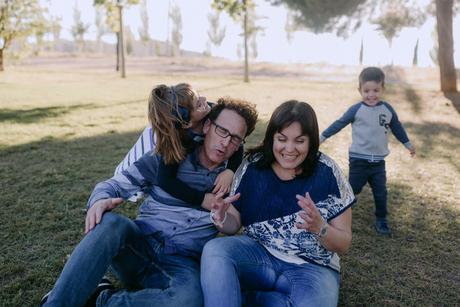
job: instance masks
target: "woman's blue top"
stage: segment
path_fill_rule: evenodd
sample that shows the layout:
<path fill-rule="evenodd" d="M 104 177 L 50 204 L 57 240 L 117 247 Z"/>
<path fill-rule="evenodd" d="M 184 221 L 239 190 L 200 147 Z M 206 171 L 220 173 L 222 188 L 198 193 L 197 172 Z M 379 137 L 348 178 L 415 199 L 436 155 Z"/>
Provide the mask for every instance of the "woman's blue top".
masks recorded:
<path fill-rule="evenodd" d="M 317 165 L 312 175 L 308 177 L 302 177 L 298 176 L 291 180 L 281 180 L 271 168 L 258 168 L 252 159 L 246 159 L 235 174 L 236 179 L 231 192 L 236 193 L 241 192 L 241 197 L 234 204 L 235 208 L 240 212 L 245 234 L 264 246 L 275 256 L 289 262 L 300 263 L 311 262 L 340 271 L 339 259 L 336 254 L 325 249 L 320 243 L 316 234 L 311 233 L 303 229 L 299 229 L 294 225 L 303 221 L 298 214 L 302 210 L 297 203 L 296 194 L 303 195 L 308 192 L 323 218 L 329 222 L 341 214 L 355 202 L 355 198 L 347 179 L 334 161 L 324 154 L 320 154 Z"/>

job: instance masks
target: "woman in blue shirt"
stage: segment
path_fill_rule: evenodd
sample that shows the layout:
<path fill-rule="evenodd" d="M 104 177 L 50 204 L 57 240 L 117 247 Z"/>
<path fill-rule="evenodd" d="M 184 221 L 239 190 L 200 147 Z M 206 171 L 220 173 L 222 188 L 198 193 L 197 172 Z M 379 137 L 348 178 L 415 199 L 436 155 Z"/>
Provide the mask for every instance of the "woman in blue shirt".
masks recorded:
<path fill-rule="evenodd" d="M 208 242 L 203 251 L 201 263 L 201 282 L 206 306 L 254 306 L 336 306 L 338 301 L 340 269 L 338 253 L 346 252 L 351 243 L 351 206 L 355 201 L 350 185 L 335 162 L 327 156 L 319 152 L 319 137 L 317 119 L 314 111 L 308 103 L 291 100 L 280 105 L 274 112 L 269 122 L 264 139 L 261 145 L 251 150 L 235 175 L 231 198 L 224 200 L 220 198 L 214 203 L 210 218 L 219 230 L 226 234 L 234 234 L 243 226 L 243 235 L 217 238 Z M 233 204 L 229 202 L 236 199 Z"/>

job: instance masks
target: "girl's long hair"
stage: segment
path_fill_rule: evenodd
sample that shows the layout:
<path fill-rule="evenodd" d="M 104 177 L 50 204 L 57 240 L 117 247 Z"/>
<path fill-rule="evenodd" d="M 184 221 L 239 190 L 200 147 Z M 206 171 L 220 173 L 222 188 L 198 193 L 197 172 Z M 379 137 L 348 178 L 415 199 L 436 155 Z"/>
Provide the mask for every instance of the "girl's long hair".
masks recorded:
<path fill-rule="evenodd" d="M 148 101 L 148 116 L 154 132 L 156 135 L 156 147 L 155 151 L 163 157 L 165 164 L 175 164 L 185 159 L 188 147 L 191 142 L 186 130 L 190 125 L 190 115 L 193 109 L 195 100 L 198 99 L 196 92 L 192 89 L 191 85 L 186 83 L 181 83 L 174 86 L 158 85 L 151 91 Z"/>

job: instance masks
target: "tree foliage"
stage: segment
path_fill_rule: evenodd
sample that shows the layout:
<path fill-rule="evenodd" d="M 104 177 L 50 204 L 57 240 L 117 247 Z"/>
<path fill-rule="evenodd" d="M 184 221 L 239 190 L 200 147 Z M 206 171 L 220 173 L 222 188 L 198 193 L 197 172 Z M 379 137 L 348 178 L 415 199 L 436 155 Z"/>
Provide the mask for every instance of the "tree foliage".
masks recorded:
<path fill-rule="evenodd" d="M 111 31 L 115 33 L 120 31 L 119 24 L 119 17 L 118 10 L 117 6 L 125 7 L 131 5 L 139 4 L 139 0 L 94 0 L 94 5 L 99 6 L 104 8 L 106 12 L 106 22 Z"/>
<path fill-rule="evenodd" d="M 238 0 L 213 0 L 212 6 L 217 10 L 219 11 L 223 11 L 227 12 L 232 19 L 237 20 L 244 14 L 245 10 L 251 6 L 255 6 L 254 5 L 253 1 L 249 0 L 244 1 Z"/>
<path fill-rule="evenodd" d="M 0 71 L 4 71 L 3 62 L 3 57 L 4 51 L 8 49 L 13 40 L 23 38 L 33 34 L 39 34 L 44 31 L 47 26 L 46 20 L 44 18 L 45 10 L 40 5 L 38 0 L 0 0 Z"/>
<path fill-rule="evenodd" d="M 139 4 L 139 0 L 94 0 L 94 5 L 105 5 L 118 6 L 116 5 L 127 6 L 132 5 Z"/>
<path fill-rule="evenodd" d="M 132 32 L 130 27 L 125 26 L 124 29 L 124 36 L 126 44 L 126 51 L 128 55 L 130 55 L 132 54 L 134 50 L 135 38 L 133 32 Z"/>
<path fill-rule="evenodd" d="M 380 9 L 381 15 L 371 21 L 378 26 L 377 30 L 381 32 L 388 42 L 390 47 L 392 46 L 392 42 L 395 36 L 405 27 L 416 27 L 422 25 L 426 19 L 426 15 L 419 6 L 409 1 L 393 0 L 390 0 L 381 2 Z"/>
<path fill-rule="evenodd" d="M 217 11 L 213 14 L 211 13 L 207 15 L 210 27 L 210 28 L 207 33 L 208 35 L 209 41 L 215 46 L 220 46 L 225 36 L 226 32 L 226 28 L 225 26 L 221 28 L 220 25 L 220 13 L 221 12 Z"/>
<path fill-rule="evenodd" d="M 142 26 L 138 28 L 138 32 L 141 40 L 144 44 L 144 45 L 148 43 L 150 41 L 149 26 L 149 18 L 147 6 L 147 1 L 145 0 L 141 0 L 140 10 L 141 24 Z"/>
<path fill-rule="evenodd" d="M 286 36 L 288 42 L 290 45 L 293 39 L 293 34 L 301 28 L 294 18 L 293 12 L 290 10 L 288 10 L 286 16 L 285 28 Z"/>
<path fill-rule="evenodd" d="M 34 55 L 38 55 L 43 47 L 44 43 L 44 39 L 45 35 L 51 31 L 51 25 L 50 20 L 46 17 L 45 16 L 44 11 L 42 11 L 37 14 L 37 20 L 32 31 L 32 33 L 35 38 L 35 40 Z"/>
<path fill-rule="evenodd" d="M 270 2 L 275 5 L 286 5 L 293 13 L 295 24 L 299 25 L 315 33 L 327 32 L 331 32 L 335 31 L 338 35 L 344 36 L 360 27 L 364 14 L 368 15 L 373 12 L 375 0 L 271 0 Z"/>
<path fill-rule="evenodd" d="M 248 18 L 247 23 L 247 38 L 252 50 L 251 55 L 253 59 L 257 58 L 258 54 L 257 40 L 257 36 L 264 33 L 264 28 L 258 25 L 257 24 L 258 21 L 264 18 L 263 16 L 257 15 L 255 10 L 255 6 L 252 6 L 248 8 L 247 13 Z"/>
<path fill-rule="evenodd" d="M 60 17 L 51 17 L 50 22 L 50 31 L 53 37 L 53 39 L 55 50 L 60 38 L 60 36 L 62 27 L 61 22 L 62 22 L 62 18 Z"/>
<path fill-rule="evenodd" d="M 248 8 L 247 12 L 246 39 L 250 48 L 249 54 L 252 59 L 256 59 L 258 55 L 257 35 L 263 34 L 265 29 L 262 27 L 257 25 L 257 21 L 264 18 L 264 17 L 257 15 L 254 6 Z M 239 49 L 237 51 L 239 59 L 241 56 L 241 49 L 245 46 L 242 44 L 238 44 L 237 48 Z M 244 32 L 239 35 L 244 36 L 245 34 Z"/>
<path fill-rule="evenodd" d="M 102 38 L 105 34 L 109 32 L 108 26 L 107 25 L 105 21 L 104 11 L 103 7 L 97 5 L 96 10 L 95 18 L 96 34 L 96 40 L 98 51 L 101 51 L 102 47 Z"/>
<path fill-rule="evenodd" d="M 101 6 L 105 8 L 107 14 L 106 18 L 106 22 L 110 29 L 115 33 L 117 38 L 117 42 L 116 55 L 117 55 L 116 70 L 118 71 L 121 66 L 121 77 L 125 79 L 125 68 L 123 36 L 123 29 L 122 22 L 123 24 L 122 12 L 124 7 L 134 4 L 138 4 L 140 0 L 94 0 L 94 6 Z"/>
<path fill-rule="evenodd" d="M 78 48 L 81 52 L 84 42 L 84 36 L 88 30 L 90 26 L 89 24 L 84 23 L 81 19 L 81 12 L 76 5 L 73 10 L 73 22 L 74 22 L 71 28 L 71 33 L 74 39 L 78 46 Z"/>
<path fill-rule="evenodd" d="M 119 15 L 118 6 L 125 7 L 130 5 L 134 5 L 139 4 L 139 0 L 94 0 L 94 4 L 98 9 L 104 8 L 106 15 L 105 22 L 108 28 L 114 33 L 120 32 L 120 28 Z"/>
<path fill-rule="evenodd" d="M 378 3 L 388 3 L 393 2 L 406 3 L 411 2 L 413 7 L 420 4 L 414 0 L 389 1 L 363 0 L 270 0 L 271 3 L 279 5 L 284 4 L 295 13 L 296 21 L 300 24 L 316 33 L 328 31 L 335 31 L 339 35 L 346 35 L 351 31 L 358 29 L 364 19 L 372 16 Z M 437 21 L 437 31 L 439 43 L 438 58 L 440 66 L 441 84 L 441 90 L 444 92 L 457 92 L 455 67 L 453 55 L 452 18 L 460 6 L 460 0 L 434 0 L 430 2 L 431 12 L 435 12 Z M 385 37 L 392 37 L 400 30 L 401 24 L 406 23 L 400 19 L 402 18 L 392 19 L 394 14 L 390 14 L 386 18 L 382 17 L 382 25 L 385 19 Z M 423 8 L 429 13 L 430 9 Z M 400 25 L 391 25 L 395 23 Z"/>
<path fill-rule="evenodd" d="M 255 3 L 251 0 L 213 0 L 212 5 L 215 9 L 219 11 L 223 11 L 227 12 L 232 19 L 237 22 L 241 22 L 243 30 L 243 37 L 244 59 L 244 81 L 249 83 L 249 77 L 248 42 L 250 38 L 250 35 L 254 35 L 260 30 L 255 26 L 255 22 L 251 21 L 250 11 L 254 9 Z M 254 43 L 253 48 L 254 50 Z"/>
<path fill-rule="evenodd" d="M 180 9 L 176 4 L 171 10 L 169 13 L 169 17 L 170 17 L 173 23 L 173 27 L 171 31 L 171 37 L 173 49 L 173 55 L 180 55 L 180 46 L 182 42 L 183 37 L 182 34 L 182 17 Z"/>

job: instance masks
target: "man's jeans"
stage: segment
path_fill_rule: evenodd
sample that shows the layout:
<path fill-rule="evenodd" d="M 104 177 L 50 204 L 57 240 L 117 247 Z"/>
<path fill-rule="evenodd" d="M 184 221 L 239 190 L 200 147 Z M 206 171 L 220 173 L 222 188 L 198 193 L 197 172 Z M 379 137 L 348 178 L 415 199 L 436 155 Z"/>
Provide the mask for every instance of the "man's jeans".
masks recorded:
<path fill-rule="evenodd" d="M 162 245 L 152 237 L 146 237 L 132 220 L 114 213 L 108 212 L 103 215 L 101 223 L 88 233 L 77 246 L 66 264 L 49 297 L 45 306 L 83 306 L 92 293 L 110 265 L 125 286 L 131 288 L 137 288 L 141 290 L 131 292 L 124 290 L 117 291 L 109 290 L 103 291 L 97 301 L 97 306 L 181 306 L 202 306 L 202 297 L 199 276 L 199 263 L 194 259 L 178 255 L 167 255 L 162 252 Z"/>
<path fill-rule="evenodd" d="M 271 255 L 263 246 L 246 236 L 238 236 L 217 238 L 208 242 L 203 250 L 201 266 L 201 281 L 204 299 L 206 307 L 239 307 L 243 302 L 245 306 L 261 306 L 265 307 L 278 306 L 336 306 L 338 301 L 339 285 L 340 274 L 332 269 L 309 263 L 300 265 L 284 262 Z M 243 290 L 243 299 L 241 294 Z"/>
<path fill-rule="evenodd" d="M 373 162 L 361 159 L 351 158 L 349 160 L 349 181 L 355 195 L 359 194 L 366 183 L 369 183 L 373 194 L 375 205 L 375 216 L 382 219 L 387 217 L 387 196 L 385 160 Z"/>

